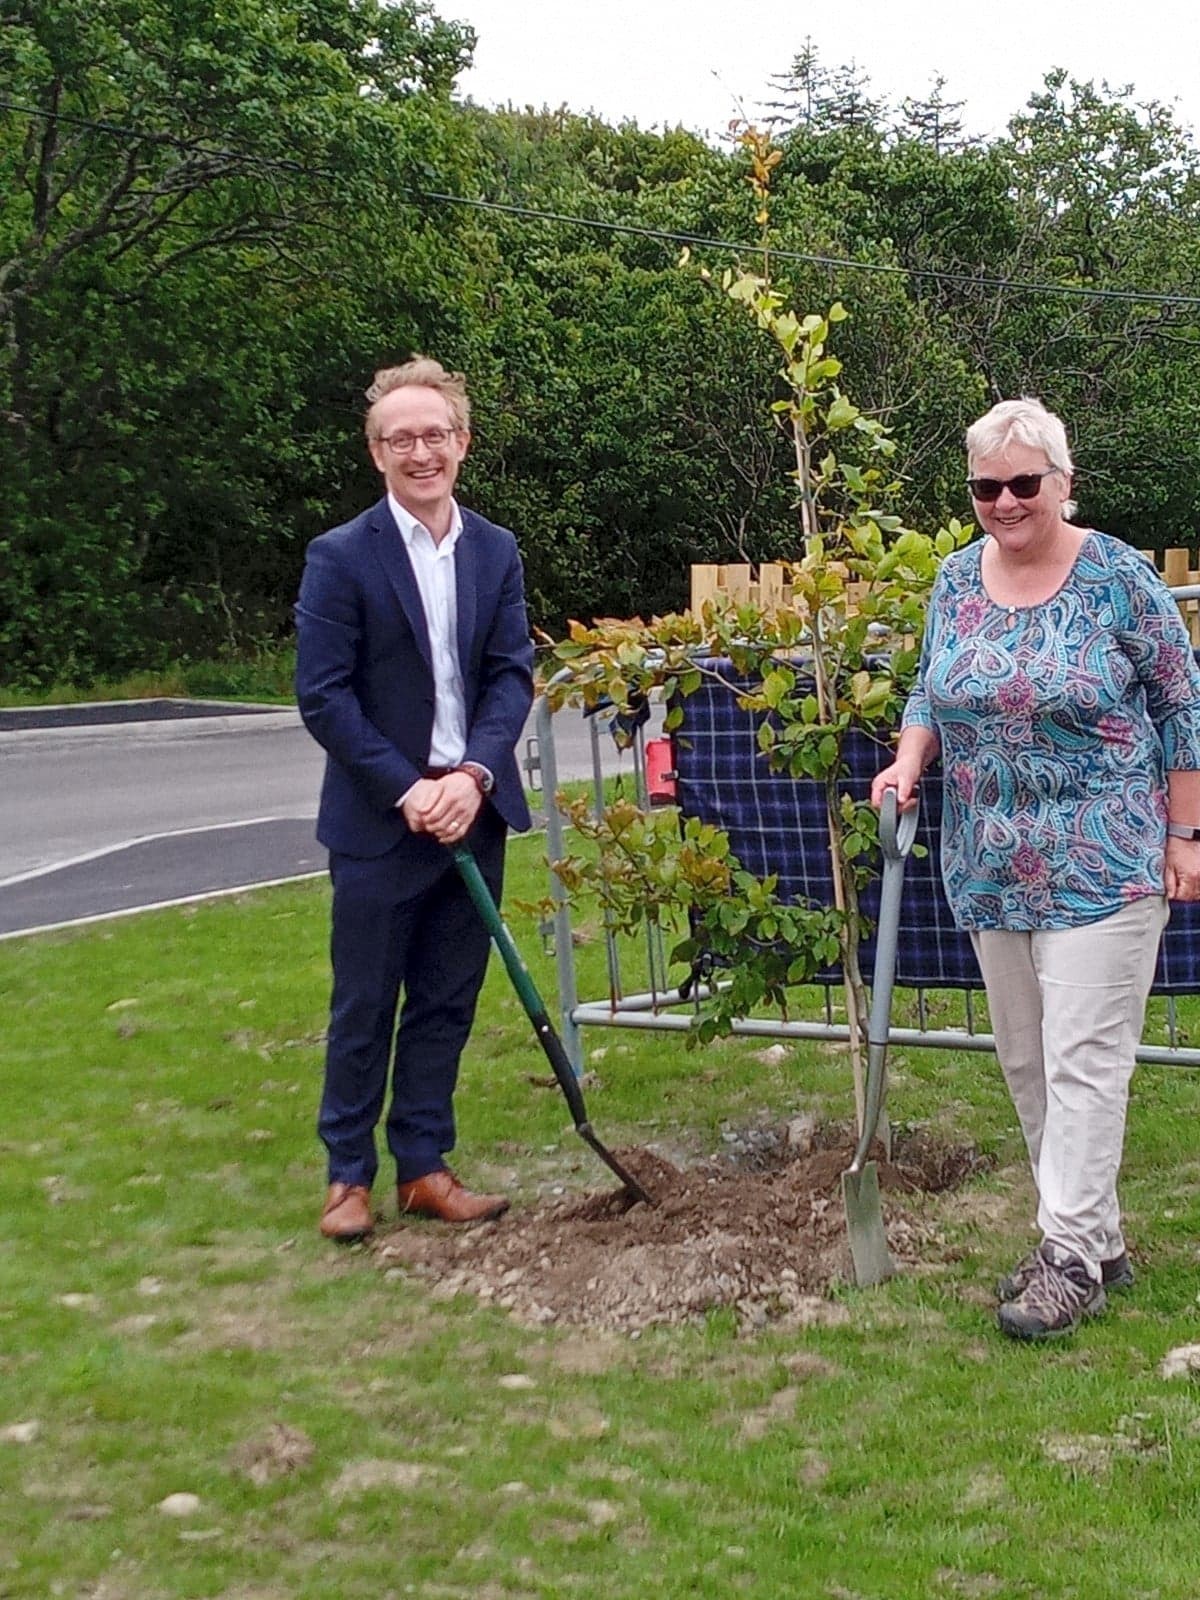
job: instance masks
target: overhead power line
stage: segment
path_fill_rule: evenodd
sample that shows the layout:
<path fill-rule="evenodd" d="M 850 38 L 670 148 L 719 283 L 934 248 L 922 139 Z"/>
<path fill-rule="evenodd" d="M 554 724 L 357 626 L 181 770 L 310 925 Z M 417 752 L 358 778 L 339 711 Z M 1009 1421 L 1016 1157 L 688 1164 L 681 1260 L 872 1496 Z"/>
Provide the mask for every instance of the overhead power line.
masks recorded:
<path fill-rule="evenodd" d="M 23 104 L 0 97 L 0 109 L 39 120 L 61 122 L 68 125 L 107 134 L 127 140 L 164 145 L 206 156 L 293 172 L 301 175 L 335 177 L 334 171 L 310 167 L 303 163 L 283 157 L 260 155 L 256 153 L 216 146 L 162 130 L 139 129 L 126 125 Z"/>
<path fill-rule="evenodd" d="M 942 282 L 1028 293 L 1180 306 L 1200 306 L 1200 295 L 1182 295 L 1169 292 L 1091 288 L 1075 285 L 1051 284 L 930 268 L 923 268 L 795 251 L 772 245 L 769 252 L 773 260 L 787 260 L 825 267 L 927 279 Z M 427 191 L 410 191 L 427 200 L 514 215 L 523 218 L 580 226 L 592 229 L 738 253 L 761 252 L 761 245 L 547 211 L 512 204 Z"/>
<path fill-rule="evenodd" d="M 1200 296 L 1153 290 L 1106 288 L 1036 281 L 811 253 L 771 246 L 771 258 L 832 269 L 914 278 L 935 282 L 1021 294 L 1172 307 L 1200 307 Z M 761 244 L 564 213 L 513 203 L 403 186 L 403 193 L 416 200 L 512 216 L 522 220 L 583 228 L 594 231 L 740 255 L 760 253 Z M 163 131 L 139 129 L 116 123 L 45 110 L 0 98 L 0 109 L 42 120 L 54 120 L 127 140 L 156 143 L 238 163 L 305 176 L 336 180 L 336 172 L 291 159 L 211 145 Z"/>

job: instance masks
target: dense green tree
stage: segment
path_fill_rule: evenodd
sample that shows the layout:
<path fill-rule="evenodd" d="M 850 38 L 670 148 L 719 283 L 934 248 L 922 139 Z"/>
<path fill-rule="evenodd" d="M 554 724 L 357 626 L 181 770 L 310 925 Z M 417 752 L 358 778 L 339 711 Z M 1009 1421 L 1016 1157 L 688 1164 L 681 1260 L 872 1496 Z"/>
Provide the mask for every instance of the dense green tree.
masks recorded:
<path fill-rule="evenodd" d="M 400 184 L 454 165 L 446 92 L 466 57 L 471 38 L 413 3 L 388 8 L 369 0 L 309 0 L 301 6 L 235 0 L 219 8 L 170 0 L 102 0 L 84 13 L 60 0 L 16 0 L 3 35 L 4 112 L 0 185 L 10 197 L 0 235 L 0 467 L 11 490 L 6 506 L 0 597 L 0 665 L 7 674 L 109 670 L 143 660 L 156 635 L 163 650 L 238 636 L 248 595 L 260 610 L 278 571 L 294 494 L 276 498 L 280 480 L 304 476 L 311 447 L 300 421 L 319 377 L 308 364 L 309 340 L 336 327 L 361 252 L 350 241 L 397 198 Z M 412 293 L 401 313 L 420 336 L 422 292 Z"/>
<path fill-rule="evenodd" d="M 472 37 L 414 0 L 98 1 L 82 16 L 64 0 L 10 0 L 0 44 L 0 356 L 0 679 L 80 676 L 277 637 L 286 630 L 306 537 L 357 510 L 378 488 L 360 438 L 364 388 L 374 367 L 425 349 L 471 375 L 476 431 L 463 495 L 519 532 L 536 621 L 554 629 L 570 614 L 644 613 L 685 603 L 690 562 L 793 556 L 798 542 L 788 448 L 766 409 L 778 377 L 760 340 L 679 258 L 684 241 L 713 278 L 770 259 L 772 278 L 796 304 L 848 304 L 839 352 L 860 405 L 895 433 L 908 473 L 899 506 L 913 523 L 964 513 L 962 429 L 992 398 L 1034 391 L 1062 412 L 1076 436 L 1086 517 L 1146 545 L 1189 541 L 1198 519 L 1200 187 L 1195 146 L 1165 109 L 1053 73 L 999 142 L 965 143 L 940 83 L 893 118 L 853 68 L 826 70 L 809 44 L 775 88 L 783 128 L 765 238 L 744 149 L 556 110 L 491 112 L 451 98 Z"/>
<path fill-rule="evenodd" d="M 1077 443 L 1080 506 L 1088 518 L 1147 547 L 1194 542 L 1200 522 L 1200 481 L 1195 444 L 1200 420 L 1200 307 L 1194 302 L 1200 280 L 1200 156 L 1170 109 L 1153 102 L 1138 104 L 1130 90 L 1077 82 L 1056 70 L 1011 125 L 1011 138 L 1000 150 L 1011 171 L 1019 235 L 1013 254 L 1021 275 L 1079 290 L 1075 297 L 1022 294 L 1007 297 L 977 338 L 977 355 L 996 392 L 1037 392 L 1065 415 Z M 1181 302 L 1136 297 L 1141 288 Z"/>

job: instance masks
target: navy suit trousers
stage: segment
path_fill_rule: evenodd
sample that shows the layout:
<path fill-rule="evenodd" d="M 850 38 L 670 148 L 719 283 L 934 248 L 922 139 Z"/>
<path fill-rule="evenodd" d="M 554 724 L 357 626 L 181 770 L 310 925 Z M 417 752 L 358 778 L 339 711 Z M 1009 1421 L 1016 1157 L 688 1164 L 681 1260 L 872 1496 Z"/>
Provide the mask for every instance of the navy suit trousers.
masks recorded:
<path fill-rule="evenodd" d="M 452 1101 L 462 1051 L 470 1031 L 488 959 L 489 938 L 448 851 L 423 838 L 405 842 L 382 856 L 366 859 L 331 852 L 333 993 L 318 1130 L 328 1152 L 328 1181 L 371 1185 L 379 1162 L 373 1133 L 382 1111 L 391 1067 L 392 1097 L 385 1131 L 400 1183 L 440 1169 L 456 1140 Z M 492 806 L 485 803 L 468 839 L 483 876 L 498 903 L 501 895 L 506 828 Z"/>

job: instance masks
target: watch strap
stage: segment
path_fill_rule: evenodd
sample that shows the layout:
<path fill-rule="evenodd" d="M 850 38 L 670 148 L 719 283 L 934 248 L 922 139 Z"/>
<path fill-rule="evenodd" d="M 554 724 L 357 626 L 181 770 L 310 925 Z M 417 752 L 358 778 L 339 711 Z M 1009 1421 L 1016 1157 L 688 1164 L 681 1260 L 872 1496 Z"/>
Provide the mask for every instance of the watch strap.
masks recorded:
<path fill-rule="evenodd" d="M 1200 826 L 1194 826 L 1173 822 L 1168 822 L 1166 831 L 1168 836 L 1195 842 L 1200 840 Z"/>
<path fill-rule="evenodd" d="M 473 778 L 482 796 L 487 797 L 494 788 L 494 778 L 490 771 L 480 763 L 472 762 L 461 762 L 456 770 L 462 771 Z"/>

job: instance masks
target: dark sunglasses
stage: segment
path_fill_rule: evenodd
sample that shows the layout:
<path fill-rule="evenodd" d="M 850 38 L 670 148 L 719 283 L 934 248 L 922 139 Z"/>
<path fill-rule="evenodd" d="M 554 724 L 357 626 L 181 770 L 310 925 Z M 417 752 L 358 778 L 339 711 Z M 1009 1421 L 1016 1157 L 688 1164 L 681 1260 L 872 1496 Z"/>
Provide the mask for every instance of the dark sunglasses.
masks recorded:
<path fill-rule="evenodd" d="M 973 498 L 984 503 L 990 503 L 997 500 L 1006 487 L 1017 499 L 1030 500 L 1039 496 L 1042 479 L 1061 470 L 1053 467 L 1042 472 L 1019 474 L 1007 480 L 985 477 L 968 478 L 967 486 Z"/>

